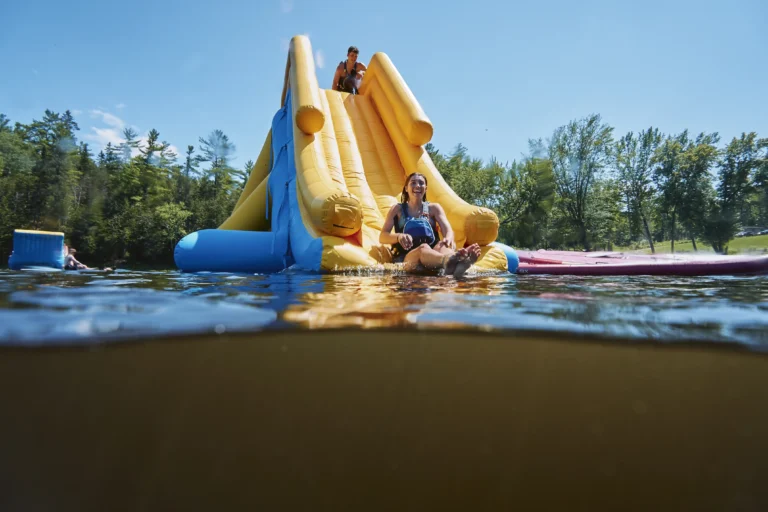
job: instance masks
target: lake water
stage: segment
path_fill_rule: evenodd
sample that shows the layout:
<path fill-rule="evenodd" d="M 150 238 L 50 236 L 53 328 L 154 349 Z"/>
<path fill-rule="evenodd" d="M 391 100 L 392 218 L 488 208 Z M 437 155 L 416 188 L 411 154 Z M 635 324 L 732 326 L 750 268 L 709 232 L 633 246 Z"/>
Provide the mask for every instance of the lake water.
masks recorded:
<path fill-rule="evenodd" d="M 504 275 L 470 276 L 458 282 L 452 278 L 399 275 L 320 275 L 289 271 L 273 275 L 185 274 L 175 271 L 57 272 L 0 270 L 0 343 L 22 345 L 106 341 L 149 335 L 288 329 L 353 327 L 358 328 L 465 328 L 481 330 L 529 330 L 601 335 L 638 340 L 649 339 L 672 343 L 687 340 L 721 341 L 745 344 L 758 351 L 768 346 L 768 276 L 675 278 L 667 277 L 576 277 Z"/>

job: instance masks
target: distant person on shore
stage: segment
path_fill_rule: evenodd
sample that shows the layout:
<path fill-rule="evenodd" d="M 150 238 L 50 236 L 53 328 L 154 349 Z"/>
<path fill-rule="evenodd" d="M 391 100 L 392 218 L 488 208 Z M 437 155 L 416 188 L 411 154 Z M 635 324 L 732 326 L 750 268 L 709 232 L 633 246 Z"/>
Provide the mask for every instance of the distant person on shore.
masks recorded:
<path fill-rule="evenodd" d="M 337 67 L 333 80 L 332 89 L 343 92 L 347 92 L 353 94 L 357 94 L 361 82 L 367 68 L 363 63 L 358 61 L 359 49 L 353 45 L 348 48 L 347 61 L 341 61 Z"/>

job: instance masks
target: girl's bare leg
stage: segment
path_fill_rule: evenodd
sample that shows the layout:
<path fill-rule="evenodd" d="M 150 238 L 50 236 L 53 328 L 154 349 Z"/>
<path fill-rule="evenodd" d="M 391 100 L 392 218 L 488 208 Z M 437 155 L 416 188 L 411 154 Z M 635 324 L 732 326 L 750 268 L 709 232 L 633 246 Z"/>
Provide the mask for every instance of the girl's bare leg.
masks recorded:
<path fill-rule="evenodd" d="M 446 275 L 452 275 L 457 278 L 462 277 L 471 266 L 479 258 L 481 250 L 477 244 L 454 251 L 443 246 L 439 251 L 432 248 L 425 244 L 421 245 L 407 254 L 404 260 L 404 269 L 407 271 L 413 271 L 417 269 L 420 264 L 429 269 L 439 269 L 444 267 Z"/>
<path fill-rule="evenodd" d="M 429 269 L 439 269 L 443 267 L 448 258 L 443 259 L 446 255 L 432 248 L 427 244 L 423 244 L 408 253 L 404 259 L 404 269 L 407 271 L 412 271 L 417 269 L 419 264 Z"/>

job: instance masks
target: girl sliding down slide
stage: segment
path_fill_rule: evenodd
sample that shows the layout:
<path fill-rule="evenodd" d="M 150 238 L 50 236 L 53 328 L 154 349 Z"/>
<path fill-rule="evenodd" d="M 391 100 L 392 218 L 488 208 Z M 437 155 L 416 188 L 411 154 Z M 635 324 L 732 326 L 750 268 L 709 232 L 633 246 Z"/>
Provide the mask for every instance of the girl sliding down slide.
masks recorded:
<path fill-rule="evenodd" d="M 427 181 L 424 175 L 414 172 L 407 177 L 401 196 L 402 203 L 394 205 L 388 213 L 379 238 L 380 243 L 393 244 L 393 262 L 402 263 L 406 271 L 416 273 L 444 271 L 445 275 L 452 275 L 456 278 L 462 277 L 482 253 L 477 243 L 455 251 L 454 234 L 441 204 L 427 202 Z M 437 225 L 445 237 L 439 241 Z M 390 233 L 394 226 L 396 233 Z"/>

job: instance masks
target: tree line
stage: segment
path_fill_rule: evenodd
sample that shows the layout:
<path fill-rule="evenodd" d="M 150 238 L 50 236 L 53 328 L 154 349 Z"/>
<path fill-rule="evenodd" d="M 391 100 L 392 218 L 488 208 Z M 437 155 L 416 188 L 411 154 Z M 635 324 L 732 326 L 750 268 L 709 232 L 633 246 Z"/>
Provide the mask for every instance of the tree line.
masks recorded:
<path fill-rule="evenodd" d="M 575 120 L 555 129 L 549 138 L 529 140 L 529 153 L 519 161 L 504 165 L 495 160 L 486 163 L 469 155 L 461 143 L 450 154 L 444 155 L 431 144 L 427 149 L 436 165 L 451 187 L 467 201 L 494 209 L 500 217 L 500 239 L 514 247 L 523 248 L 609 250 L 616 246 L 635 248 L 648 247 L 655 253 L 654 243 L 670 240 L 673 252 L 675 241 L 690 240 L 695 251 L 697 241 L 704 241 L 719 253 L 725 253 L 736 232 L 746 226 L 768 226 L 768 139 L 759 137 L 755 132 L 743 133 L 721 147 L 718 133 L 691 134 L 688 129 L 676 134 L 664 134 L 652 127 L 616 137 L 614 128 L 603 122 L 599 113 Z"/>
<path fill-rule="evenodd" d="M 236 147 L 221 130 L 214 130 L 206 137 L 199 137 L 197 148 L 189 144 L 184 155 L 178 156 L 155 128 L 150 131 L 145 140 L 140 140 L 135 130 L 126 127 L 122 134 L 123 142 L 117 145 L 109 144 L 95 156 L 88 143 L 77 141 L 78 126 L 70 111 L 59 113 L 46 110 L 42 118 L 28 124 L 16 123 L 13 127 L 6 115 L 0 114 L 0 256 L 5 262 L 12 249 L 13 230 L 19 228 L 64 232 L 68 243 L 86 257 L 89 264 L 121 262 L 165 265 L 172 264 L 175 244 L 188 232 L 217 226 L 229 216 L 253 164 L 250 160 L 242 170 L 231 168 L 230 162 Z"/>
<path fill-rule="evenodd" d="M 465 201 L 494 209 L 500 217 L 500 240 L 517 248 L 578 249 L 609 249 L 615 246 L 651 246 L 663 240 L 703 240 L 719 252 L 726 252 L 729 241 L 742 226 L 768 226 L 768 140 L 746 132 L 721 147 L 718 133 L 664 134 L 652 127 L 618 137 L 599 115 L 591 115 L 557 128 L 549 138 L 530 140 L 528 155 L 509 164 L 475 158 L 460 144 L 446 155 L 429 143 L 426 148 L 445 180 Z M 250 160 L 239 170 L 230 165 L 236 145 L 219 129 L 187 146 L 184 155 L 177 155 L 154 128 L 143 141 L 133 129 L 126 128 L 118 145 L 109 144 L 96 155 L 88 144 L 77 140 L 79 128 L 70 111 L 58 113 L 46 109 L 42 118 L 27 124 L 12 121 L 0 113 L 0 259 L 8 261 L 14 228 L 64 231 L 68 242 L 93 264 L 123 261 L 134 264 L 173 265 L 173 246 L 187 233 L 220 225 L 231 213 L 254 162 Z"/>

